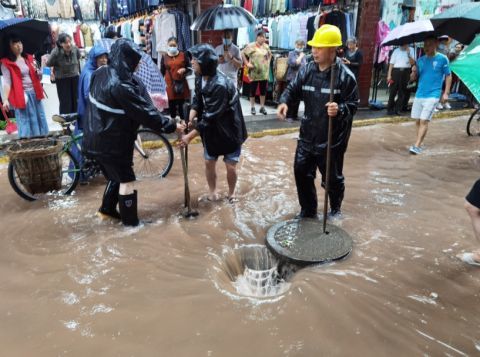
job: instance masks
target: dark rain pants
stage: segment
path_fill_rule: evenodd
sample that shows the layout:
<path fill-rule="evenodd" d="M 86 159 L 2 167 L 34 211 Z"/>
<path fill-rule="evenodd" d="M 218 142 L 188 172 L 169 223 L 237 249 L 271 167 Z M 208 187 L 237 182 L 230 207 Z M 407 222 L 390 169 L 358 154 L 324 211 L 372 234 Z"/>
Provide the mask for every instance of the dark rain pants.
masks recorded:
<path fill-rule="evenodd" d="M 294 171 L 299 201 L 301 208 L 301 213 L 305 216 L 314 216 L 317 212 L 317 193 L 314 181 L 316 177 L 316 170 L 319 169 L 322 177 L 322 187 L 325 187 L 326 167 L 327 154 L 316 154 L 310 153 L 298 145 L 296 152 L 294 166 Z M 329 190 L 329 198 L 331 210 L 336 211 L 340 210 L 341 205 L 344 195 L 345 188 L 343 172 L 344 150 L 332 150 L 330 171 Z"/>

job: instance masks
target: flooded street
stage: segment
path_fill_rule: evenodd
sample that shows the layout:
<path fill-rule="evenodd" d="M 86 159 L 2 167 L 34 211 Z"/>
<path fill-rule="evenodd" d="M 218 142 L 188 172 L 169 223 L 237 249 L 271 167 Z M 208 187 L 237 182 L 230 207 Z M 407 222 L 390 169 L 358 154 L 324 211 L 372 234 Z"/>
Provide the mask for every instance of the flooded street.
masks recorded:
<path fill-rule="evenodd" d="M 228 265 L 235 248 L 245 245 L 263 244 L 268 228 L 280 221 L 292 218 L 299 211 L 293 174 L 293 161 L 296 134 L 247 140 L 239 166 L 238 203 L 211 203 L 204 199 L 207 190 L 200 144 L 190 147 L 190 186 L 200 214 L 197 220 L 187 220 L 179 215 L 183 202 L 183 177 L 177 149 L 173 169 L 165 180 L 139 182 L 139 216 L 154 222 L 143 227 L 124 228 L 117 223 L 99 220 L 95 215 L 105 184 L 100 178 L 88 186 L 79 186 L 75 195 L 31 203 L 21 199 L 9 186 L 6 165 L 0 168 L 1 215 L 0 254 L 0 343 L 3 356 L 310 356 L 332 355 L 385 356 L 439 355 L 460 356 L 480 354 L 480 269 L 464 265 L 455 258 L 456 254 L 474 249 L 475 242 L 469 218 L 463 207 L 464 197 L 480 173 L 480 138 L 465 136 L 466 118 L 431 122 L 424 154 L 412 157 L 407 151 L 415 136 L 413 123 L 354 128 L 345 161 L 346 195 L 343 208 L 344 218 L 334 223 L 350 233 L 354 242 L 353 253 L 343 261 L 299 270 L 289 281 L 288 289 L 282 295 L 261 299 L 243 297 L 237 293 Z M 219 161 L 220 188 L 226 193 L 225 166 Z M 323 191 L 319 190 L 319 203 L 323 198 Z"/>

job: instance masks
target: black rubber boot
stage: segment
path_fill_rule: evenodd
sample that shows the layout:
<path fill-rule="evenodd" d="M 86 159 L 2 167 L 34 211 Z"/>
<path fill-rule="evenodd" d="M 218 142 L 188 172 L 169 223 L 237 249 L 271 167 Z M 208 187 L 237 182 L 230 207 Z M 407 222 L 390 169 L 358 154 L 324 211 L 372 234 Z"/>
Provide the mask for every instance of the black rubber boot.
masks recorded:
<path fill-rule="evenodd" d="M 341 190 L 331 192 L 329 193 L 330 203 L 330 208 L 331 210 L 329 215 L 333 217 L 342 215 L 341 214 L 341 207 L 344 196 L 344 189 L 339 189 Z"/>
<path fill-rule="evenodd" d="M 116 219 L 121 219 L 120 213 L 117 211 L 116 207 L 119 201 L 118 194 L 119 196 L 119 189 L 120 183 L 109 180 L 108 182 L 103 195 L 102 204 L 99 210 L 99 213 Z"/>
<path fill-rule="evenodd" d="M 317 218 L 317 213 L 309 212 L 304 212 L 303 210 L 294 217 L 295 219 L 312 218 Z"/>
<path fill-rule="evenodd" d="M 139 222 L 137 211 L 137 191 L 135 190 L 133 194 L 125 195 L 119 195 L 119 204 L 120 212 L 122 223 L 126 226 L 138 226 Z"/>

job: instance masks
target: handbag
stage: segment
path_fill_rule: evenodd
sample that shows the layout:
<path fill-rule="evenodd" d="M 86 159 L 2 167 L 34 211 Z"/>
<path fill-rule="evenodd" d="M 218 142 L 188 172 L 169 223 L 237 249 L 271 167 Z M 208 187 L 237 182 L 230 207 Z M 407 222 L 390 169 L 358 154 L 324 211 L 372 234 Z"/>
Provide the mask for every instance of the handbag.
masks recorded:
<path fill-rule="evenodd" d="M 277 81 L 285 81 L 287 73 L 288 67 L 288 58 L 284 57 L 280 57 L 276 59 L 275 66 L 275 77 Z"/>
<path fill-rule="evenodd" d="M 17 125 L 9 119 L 4 107 L 2 106 L 4 105 L 0 104 L 1 110 L 4 118 L 7 124 L 6 125 L 5 129 L 7 133 L 8 134 L 10 135 L 18 131 Z"/>

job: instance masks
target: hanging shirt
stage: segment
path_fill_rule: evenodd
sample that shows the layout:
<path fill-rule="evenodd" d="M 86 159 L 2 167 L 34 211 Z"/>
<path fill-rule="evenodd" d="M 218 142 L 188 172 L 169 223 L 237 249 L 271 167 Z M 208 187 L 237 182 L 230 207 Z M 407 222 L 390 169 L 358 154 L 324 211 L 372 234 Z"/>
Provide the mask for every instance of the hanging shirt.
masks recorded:
<path fill-rule="evenodd" d="M 244 27 L 240 28 L 239 27 L 237 34 L 237 44 L 239 48 L 243 48 L 244 47 L 248 44 L 250 43 L 248 28 Z"/>
<path fill-rule="evenodd" d="M 47 13 L 48 18 L 56 18 L 60 17 L 60 7 L 59 0 L 46 0 L 45 2 Z"/>
<path fill-rule="evenodd" d="M 85 24 L 82 24 L 80 28 L 83 35 L 84 43 L 85 43 L 85 47 L 93 47 L 93 41 L 92 32 L 89 26 L 84 23 Z"/>
<path fill-rule="evenodd" d="M 173 37 L 177 37 L 175 15 L 165 12 L 160 14 L 155 17 L 155 23 L 154 28 L 156 39 L 156 52 L 167 52 L 168 46 L 168 39 L 173 36 Z"/>
<path fill-rule="evenodd" d="M 74 13 L 73 4 L 72 0 L 58 0 L 59 2 L 60 13 L 60 17 L 65 18 L 72 18 L 75 16 Z"/>
<path fill-rule="evenodd" d="M 141 36 L 139 27 L 140 19 L 137 18 L 132 21 L 132 26 L 133 40 L 136 44 L 140 45 L 142 41 L 141 40 Z"/>

